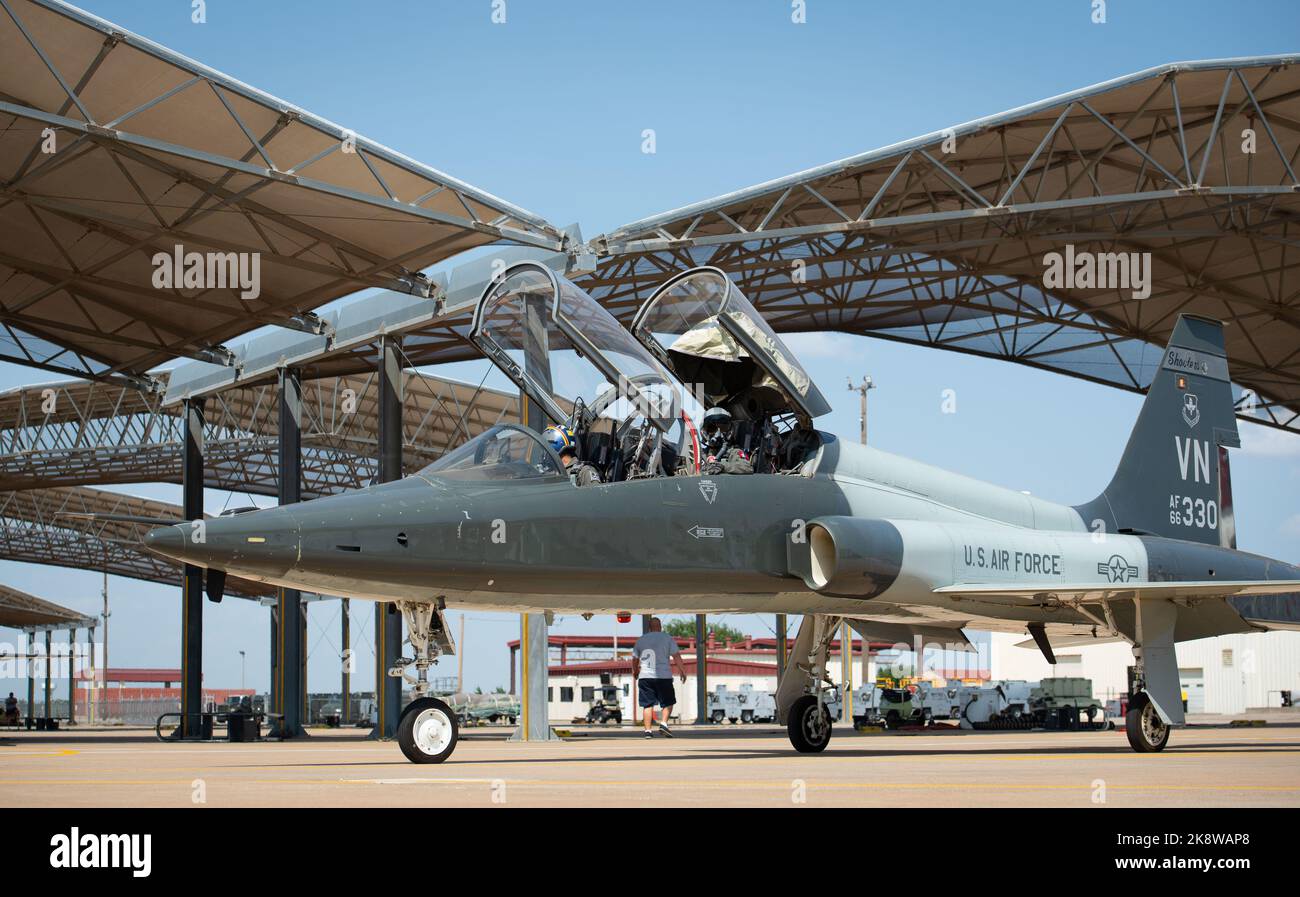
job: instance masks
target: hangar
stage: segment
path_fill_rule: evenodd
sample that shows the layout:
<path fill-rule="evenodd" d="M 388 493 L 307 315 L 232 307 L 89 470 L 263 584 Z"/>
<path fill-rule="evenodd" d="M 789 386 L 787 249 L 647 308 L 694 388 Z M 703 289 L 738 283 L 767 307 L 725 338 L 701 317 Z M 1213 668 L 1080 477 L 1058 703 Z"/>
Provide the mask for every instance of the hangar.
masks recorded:
<path fill-rule="evenodd" d="M 470 432 L 467 413 L 485 398 L 479 421 L 516 414 L 510 397 L 466 390 L 418 406 L 412 371 L 476 356 L 465 337 L 474 300 L 491 270 L 482 259 L 434 276 L 424 272 L 471 249 L 500 245 L 499 257 L 539 257 L 572 276 L 625 322 L 650 288 L 672 273 L 707 261 L 736 279 L 776 331 L 835 330 L 1003 359 L 1137 392 L 1146 389 L 1178 313 L 1193 312 L 1227 320 L 1238 416 L 1281 429 L 1300 429 L 1300 324 L 1292 291 L 1300 94 L 1295 55 L 1168 64 L 631 223 L 590 239 L 56 0 L 4 0 L 0 26 L 0 288 L 1 358 L 85 381 L 0 397 L 14 449 L 0 465 L 6 489 L 6 544 L 23 557 L 39 557 L 39 538 L 22 541 L 22 529 L 53 527 L 68 501 L 92 509 L 72 541 L 100 560 L 155 577 L 123 545 L 137 535 L 110 530 L 114 502 L 89 486 L 111 482 L 181 482 L 181 519 L 201 519 L 205 484 L 294 502 L 361 482 L 397 479 L 423 450 L 436 455 Z M 1067 246 L 1093 254 L 1138 253 L 1150 259 L 1150 295 L 1128 284 L 1104 290 L 1043 283 L 1043 258 Z M 262 277 L 257 290 L 154 285 L 154 259 L 179 247 L 205 253 L 254 254 Z M 182 573 L 186 726 L 197 709 L 205 583 L 198 567 Z M 400 617 L 375 608 L 381 733 L 390 733 L 400 708 L 400 685 L 384 675 L 402 642 Z M 365 423 L 350 435 L 314 425 L 311 400 L 358 387 L 368 396 Z M 300 595 L 282 588 L 276 596 L 280 655 L 299 653 Z M 295 666 L 280 665 L 277 702 L 291 733 L 299 723 Z M 409 415 L 452 422 L 412 451 L 405 434 Z M 325 310 L 339 298 L 370 288 L 386 291 Z M 32 404 L 53 390 L 55 411 Z"/>

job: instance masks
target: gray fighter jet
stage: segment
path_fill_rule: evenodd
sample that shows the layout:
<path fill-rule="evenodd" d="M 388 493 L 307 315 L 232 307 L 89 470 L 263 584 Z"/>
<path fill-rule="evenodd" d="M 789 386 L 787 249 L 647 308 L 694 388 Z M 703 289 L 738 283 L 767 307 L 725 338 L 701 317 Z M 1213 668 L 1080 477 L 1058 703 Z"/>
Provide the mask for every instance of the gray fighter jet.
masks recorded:
<path fill-rule="evenodd" d="M 823 751 L 832 731 L 824 700 L 828 643 L 843 620 L 867 639 L 969 647 L 963 628 L 1029 633 L 1050 661 L 1053 647 L 1121 640 L 1133 645 L 1137 670 L 1126 723 L 1133 749 L 1158 752 L 1184 719 L 1174 646 L 1181 639 L 1300 626 L 1300 567 L 1236 550 L 1226 449 L 1239 444 L 1221 323 L 1186 315 L 1178 322 L 1114 477 L 1098 498 L 1073 508 L 947 472 L 818 431 L 812 423 L 830 407 L 797 360 L 722 270 L 700 267 L 671 278 L 647 298 L 629 330 L 578 287 L 539 263 L 523 263 L 505 270 L 487 286 L 476 310 L 471 340 L 530 397 L 535 413 L 570 429 L 580 463 L 593 467 L 602 482 L 580 486 L 550 445 L 528 426 L 495 426 L 404 480 L 298 504 L 153 529 L 145 539 L 150 550 L 184 562 L 274 585 L 395 603 L 405 618 L 418 684 L 398 731 L 402 750 L 414 762 L 440 762 L 457 742 L 454 713 L 426 691 L 427 668 L 450 644 L 441 618 L 445 606 L 563 612 L 783 612 L 803 615 L 790 664 L 777 689 L 778 714 L 799 752 Z M 728 410 L 731 428 L 703 435 L 697 425 L 703 408 Z"/>

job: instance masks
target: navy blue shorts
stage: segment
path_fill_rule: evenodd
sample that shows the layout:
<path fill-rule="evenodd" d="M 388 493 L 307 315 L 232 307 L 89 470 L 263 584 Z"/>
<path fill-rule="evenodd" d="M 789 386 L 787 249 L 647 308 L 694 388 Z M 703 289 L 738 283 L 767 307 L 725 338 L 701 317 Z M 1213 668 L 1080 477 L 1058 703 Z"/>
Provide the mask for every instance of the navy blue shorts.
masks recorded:
<path fill-rule="evenodd" d="M 669 678 L 656 679 L 640 678 L 638 682 L 638 705 L 643 708 L 649 708 L 658 705 L 665 708 L 675 705 L 676 701 L 673 680 Z"/>

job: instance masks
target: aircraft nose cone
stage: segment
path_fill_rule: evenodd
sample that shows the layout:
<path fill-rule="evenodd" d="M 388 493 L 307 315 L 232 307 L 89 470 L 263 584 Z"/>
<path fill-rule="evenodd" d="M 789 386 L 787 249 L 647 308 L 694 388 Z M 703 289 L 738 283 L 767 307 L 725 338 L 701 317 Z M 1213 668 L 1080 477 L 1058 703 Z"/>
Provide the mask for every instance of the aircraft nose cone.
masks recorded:
<path fill-rule="evenodd" d="M 185 547 L 185 538 L 180 526 L 163 526 L 152 529 L 144 535 L 143 542 L 146 548 L 156 553 L 172 557 L 178 557 Z"/>

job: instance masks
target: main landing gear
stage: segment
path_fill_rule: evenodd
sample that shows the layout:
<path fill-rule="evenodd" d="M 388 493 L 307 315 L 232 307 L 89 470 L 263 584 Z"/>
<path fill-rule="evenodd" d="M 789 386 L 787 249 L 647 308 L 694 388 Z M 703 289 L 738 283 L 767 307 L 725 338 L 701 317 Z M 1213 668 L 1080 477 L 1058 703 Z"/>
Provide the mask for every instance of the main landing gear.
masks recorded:
<path fill-rule="evenodd" d="M 439 599 L 437 604 L 402 601 L 396 602 L 405 620 L 408 633 L 407 642 L 415 652 L 414 658 L 399 658 L 397 665 L 389 669 L 388 675 L 402 678 L 412 685 L 415 697 L 403 711 L 397 731 L 399 746 L 409 761 L 416 763 L 440 763 L 452 755 L 458 740 L 458 726 L 455 713 L 445 702 L 429 695 L 428 670 L 441 654 L 455 654 L 455 648 L 445 624 L 443 600 Z M 404 671 L 407 666 L 415 666 L 415 677 Z"/>
<path fill-rule="evenodd" d="M 1162 751 L 1170 737 L 1171 727 L 1162 720 L 1153 703 L 1147 699 L 1145 695 L 1140 694 L 1135 696 L 1126 714 L 1126 732 L 1131 748 L 1140 753 Z"/>
<path fill-rule="evenodd" d="M 777 696 L 777 719 L 785 722 L 791 743 L 800 753 L 815 753 L 823 751 L 829 743 L 833 730 L 831 717 L 825 703 L 825 690 L 833 685 L 826 673 L 826 662 L 830 644 L 841 618 L 821 615 L 805 615 L 791 654 L 791 663 L 778 685 Z"/>
<path fill-rule="evenodd" d="M 1135 660 L 1133 680 L 1125 721 L 1126 735 L 1133 750 L 1140 753 L 1160 752 L 1167 746 L 1172 729 L 1185 724 L 1174 638 L 1178 612 L 1176 603 L 1167 599 L 1135 599 L 1132 635 L 1117 627 L 1110 600 L 1103 598 L 1101 602 L 1102 618 L 1080 603 L 1076 603 L 1075 609 L 1116 636 L 1128 641 L 1132 648 Z"/>

